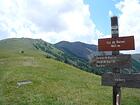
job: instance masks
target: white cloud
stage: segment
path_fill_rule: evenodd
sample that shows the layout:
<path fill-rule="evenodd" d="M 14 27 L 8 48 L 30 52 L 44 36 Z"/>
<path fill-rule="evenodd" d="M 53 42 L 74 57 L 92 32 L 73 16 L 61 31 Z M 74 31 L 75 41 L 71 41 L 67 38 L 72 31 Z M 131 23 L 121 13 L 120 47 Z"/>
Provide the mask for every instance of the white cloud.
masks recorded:
<path fill-rule="evenodd" d="M 24 11 L 25 13 L 24 9 L 24 5 L 25 7 L 23 0 L 19 1 L 21 2 L 14 0 L 0 0 L 0 21 L 3 26 L 4 27 L 0 26 L 0 31 L 3 30 L 6 32 L 7 32 L 7 37 L 24 37 L 26 36 L 31 37 L 34 30 L 35 31 L 37 29 L 35 25 L 32 22 L 25 18 Z M 4 34 L 0 33 L 0 39 L 2 34 L 3 35 Z"/>
<path fill-rule="evenodd" d="M 0 38 L 3 38 L 2 35 L 6 37 L 26 37 L 37 38 L 41 38 L 49 42 L 53 42 L 54 43 L 62 40 L 75 41 L 79 40 L 85 42 L 91 43 L 93 39 L 94 40 L 98 38 L 98 36 L 99 32 L 101 36 L 101 32 L 95 28 L 97 27 L 95 25 L 93 22 L 90 17 L 89 6 L 85 4 L 84 4 L 83 0 L 0 0 L 0 23 L 3 25 L 0 25 Z"/>
<path fill-rule="evenodd" d="M 110 9 L 109 13 L 109 17 L 112 17 L 113 15 L 113 13 Z"/>
<path fill-rule="evenodd" d="M 117 4 L 116 3 L 116 8 L 118 8 L 119 9 L 121 13 L 119 17 L 120 31 L 120 36 L 129 36 L 134 35 L 135 39 L 135 46 L 136 50 L 132 52 L 139 53 L 140 53 L 140 0 L 122 0 L 122 1 Z"/>

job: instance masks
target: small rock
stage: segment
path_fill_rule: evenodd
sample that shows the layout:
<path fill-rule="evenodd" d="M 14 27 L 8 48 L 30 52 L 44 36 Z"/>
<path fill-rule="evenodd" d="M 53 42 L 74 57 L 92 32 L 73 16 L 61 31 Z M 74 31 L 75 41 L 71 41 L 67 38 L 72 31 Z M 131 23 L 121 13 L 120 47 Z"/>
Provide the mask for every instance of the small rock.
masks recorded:
<path fill-rule="evenodd" d="M 21 80 L 23 81 L 18 81 L 17 83 L 17 87 L 19 87 L 23 85 L 30 84 L 33 82 L 29 80 Z"/>

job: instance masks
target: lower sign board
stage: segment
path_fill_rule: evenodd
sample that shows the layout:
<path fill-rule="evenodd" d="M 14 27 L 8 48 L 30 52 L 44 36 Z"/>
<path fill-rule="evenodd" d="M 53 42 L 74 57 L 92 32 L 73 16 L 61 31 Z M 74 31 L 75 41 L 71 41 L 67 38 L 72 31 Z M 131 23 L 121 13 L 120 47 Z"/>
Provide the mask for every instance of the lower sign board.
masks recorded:
<path fill-rule="evenodd" d="M 112 67 L 126 68 L 130 68 L 131 66 L 131 55 L 129 54 L 125 54 L 127 55 L 115 55 L 117 56 L 112 55 L 100 56 L 95 56 L 92 60 L 91 62 L 93 66 L 98 67 L 109 67 L 114 68 Z"/>
<path fill-rule="evenodd" d="M 140 88 L 140 74 L 127 74 L 113 73 L 106 73 L 102 75 L 102 85 L 107 86 L 116 86 L 116 85 L 121 87 L 136 88 Z"/>

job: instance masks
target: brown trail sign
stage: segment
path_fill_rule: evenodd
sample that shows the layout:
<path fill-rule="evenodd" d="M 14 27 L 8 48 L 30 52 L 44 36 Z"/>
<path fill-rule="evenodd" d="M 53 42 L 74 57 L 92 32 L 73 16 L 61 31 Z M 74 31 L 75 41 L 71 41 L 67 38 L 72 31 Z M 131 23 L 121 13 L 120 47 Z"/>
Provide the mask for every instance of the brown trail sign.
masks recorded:
<path fill-rule="evenodd" d="M 134 36 L 126 36 L 128 37 L 123 37 L 109 38 L 99 39 L 98 42 L 98 50 L 101 51 L 111 51 L 126 50 L 134 50 L 135 46 L 134 48 Z"/>
<path fill-rule="evenodd" d="M 136 88 L 140 88 L 140 74 L 125 74 L 115 73 L 117 74 L 111 73 L 106 73 L 102 75 L 102 85 L 107 86 L 115 86 L 116 85 L 121 87 Z"/>
<path fill-rule="evenodd" d="M 92 60 L 92 65 L 96 67 L 107 67 L 112 68 L 116 67 L 125 68 L 131 68 L 131 55 L 129 54 L 125 55 L 120 55 L 114 56 L 116 55 L 112 56 L 114 55 L 99 56 L 95 56 Z"/>

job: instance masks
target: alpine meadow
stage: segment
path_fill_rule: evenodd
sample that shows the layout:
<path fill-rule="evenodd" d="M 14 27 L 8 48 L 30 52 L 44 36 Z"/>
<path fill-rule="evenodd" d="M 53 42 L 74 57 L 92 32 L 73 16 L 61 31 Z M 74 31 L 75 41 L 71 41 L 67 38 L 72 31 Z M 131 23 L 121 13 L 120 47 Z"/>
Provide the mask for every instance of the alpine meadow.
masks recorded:
<path fill-rule="evenodd" d="M 63 50 L 59 50 L 53 45 L 46 42 L 47 47 L 43 50 L 36 46 L 41 46 L 44 48 L 41 44 L 45 41 L 38 39 L 16 38 L 12 38 L 10 39 L 0 40 L 0 105 L 112 105 L 112 87 L 105 86 L 101 86 L 101 77 L 91 72 L 86 72 L 75 67 L 77 66 L 67 64 L 62 60 L 57 59 L 51 52 L 55 53 L 55 55 L 59 55 L 64 54 Z M 136 89 L 122 88 L 122 105 L 140 105 L 140 90 Z M 27 84 L 22 83 L 24 81 L 31 81 Z M 21 86 L 17 84 L 21 82 Z M 50 52 L 45 52 L 48 50 Z"/>

